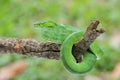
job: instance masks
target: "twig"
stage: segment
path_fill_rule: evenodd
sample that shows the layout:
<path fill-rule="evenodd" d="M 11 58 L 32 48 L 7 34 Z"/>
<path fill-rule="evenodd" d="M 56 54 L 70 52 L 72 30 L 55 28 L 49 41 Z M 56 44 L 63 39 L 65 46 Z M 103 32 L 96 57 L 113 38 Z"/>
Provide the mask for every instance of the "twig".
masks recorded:
<path fill-rule="evenodd" d="M 62 45 L 50 42 L 45 43 L 38 41 L 30 39 L 25 39 L 9 38 L 0 38 L 0 53 L 6 54 L 7 53 L 13 54 L 14 53 L 30 56 L 34 56 L 47 58 L 50 59 L 54 59 L 58 60 L 60 56 L 60 46 Z M 79 62 L 81 61 L 81 55 L 85 53 L 85 52 L 89 47 L 92 42 L 101 34 L 105 31 L 101 29 L 99 30 L 96 29 L 98 24 L 99 24 L 99 20 L 98 22 L 97 20 L 92 22 L 91 23 L 88 27 L 82 39 L 81 41 L 80 39 L 80 42 L 74 44 L 72 51 L 78 63 Z"/>

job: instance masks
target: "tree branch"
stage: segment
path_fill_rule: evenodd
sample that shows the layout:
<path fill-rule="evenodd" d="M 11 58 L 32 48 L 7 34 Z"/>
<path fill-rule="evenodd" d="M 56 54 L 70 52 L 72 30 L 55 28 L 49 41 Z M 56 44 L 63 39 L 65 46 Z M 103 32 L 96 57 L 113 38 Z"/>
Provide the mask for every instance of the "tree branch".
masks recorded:
<path fill-rule="evenodd" d="M 50 59 L 54 59 L 58 60 L 60 56 L 60 49 L 61 45 L 59 44 L 54 43 L 50 42 L 45 43 L 43 42 L 38 41 L 30 39 L 25 39 L 9 38 L 0 38 L 0 53 L 4 54 L 8 53 L 13 54 L 13 53 L 20 54 L 28 56 L 33 56 L 42 57 Z M 98 30 L 96 29 L 98 24 L 99 24 L 99 21 L 95 20 L 97 21 L 92 21 L 90 25 L 88 27 L 82 39 L 83 40 L 81 40 L 77 43 L 74 44 L 73 47 L 72 51 L 75 58 L 76 58 L 77 62 L 80 62 L 81 60 L 81 55 L 83 55 L 87 49 L 88 49 L 90 45 L 98 36 L 104 32 L 104 30 L 102 29 Z"/>
<path fill-rule="evenodd" d="M 29 56 L 33 56 L 42 57 L 50 59 L 59 59 L 60 53 L 59 55 L 60 49 L 60 44 L 53 43 L 49 42 L 45 43 L 38 41 L 30 39 L 24 39 L 10 38 L 0 38 L 0 53 L 6 54 L 7 53 L 14 54 L 12 53 L 25 55 Z"/>

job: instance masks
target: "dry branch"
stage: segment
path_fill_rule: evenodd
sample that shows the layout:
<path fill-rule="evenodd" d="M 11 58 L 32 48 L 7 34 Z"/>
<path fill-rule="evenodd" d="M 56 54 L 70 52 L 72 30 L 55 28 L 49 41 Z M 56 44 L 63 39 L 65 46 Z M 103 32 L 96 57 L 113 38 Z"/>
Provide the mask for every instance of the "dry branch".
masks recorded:
<path fill-rule="evenodd" d="M 0 38 L 0 53 L 6 54 L 7 53 L 13 54 L 13 53 L 25 55 L 29 56 L 33 56 L 42 57 L 50 59 L 54 59 L 58 60 L 60 56 L 60 46 L 62 45 L 50 42 L 45 43 L 43 42 L 38 41 L 30 39 L 25 39 L 9 38 Z M 89 47 L 92 42 L 101 34 L 105 32 L 104 31 L 103 29 L 97 30 L 97 26 L 99 23 L 99 21 L 95 20 L 97 21 L 92 21 L 90 25 L 88 27 L 83 37 L 79 42 L 74 44 L 73 47 L 72 51 L 78 63 L 79 62 L 81 61 L 81 55 L 85 53 L 85 52 Z"/>
<path fill-rule="evenodd" d="M 24 39 L 10 38 L 0 38 L 0 53 L 6 54 L 7 53 L 14 54 L 12 53 L 25 55 L 29 56 L 33 56 L 42 57 L 50 59 L 59 59 L 59 57 L 60 53 L 59 55 L 60 49 L 60 44 L 53 43 L 49 42 L 45 43 L 31 39 Z"/>

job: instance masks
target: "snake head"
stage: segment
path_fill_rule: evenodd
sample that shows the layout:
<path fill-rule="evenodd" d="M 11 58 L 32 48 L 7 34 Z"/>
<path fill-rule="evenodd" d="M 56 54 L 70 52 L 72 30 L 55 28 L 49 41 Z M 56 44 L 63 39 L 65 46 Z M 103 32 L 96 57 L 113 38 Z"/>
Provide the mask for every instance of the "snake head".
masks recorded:
<path fill-rule="evenodd" d="M 38 22 L 34 23 L 34 27 L 37 28 L 53 28 L 58 27 L 58 24 L 54 23 L 56 22 L 50 21 L 44 21 L 42 22 Z"/>

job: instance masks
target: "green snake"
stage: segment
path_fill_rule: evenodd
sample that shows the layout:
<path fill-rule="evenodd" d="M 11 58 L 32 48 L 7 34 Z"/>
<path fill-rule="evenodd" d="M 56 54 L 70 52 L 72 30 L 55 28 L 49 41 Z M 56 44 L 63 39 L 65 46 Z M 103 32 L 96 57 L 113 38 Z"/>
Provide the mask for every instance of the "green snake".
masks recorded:
<path fill-rule="evenodd" d="M 35 28 L 40 29 L 40 33 L 39 36 L 41 36 L 40 39 L 41 40 L 45 42 L 49 41 L 54 42 L 61 44 L 62 44 L 61 47 L 60 51 L 61 59 L 66 69 L 70 71 L 70 72 L 82 74 L 83 73 L 85 73 L 91 70 L 93 67 L 97 59 L 100 59 L 103 54 L 102 50 L 99 47 L 96 42 L 96 41 L 92 43 L 92 44 L 89 49 L 90 50 L 87 50 L 83 56 L 82 62 L 78 63 L 76 63 L 76 61 L 73 55 L 72 54 L 72 47 L 75 42 L 80 41 L 81 37 L 82 39 L 83 34 L 84 33 L 75 27 L 67 25 L 59 24 L 56 23 L 52 21 L 46 21 L 44 22 L 36 22 L 34 25 Z"/>

